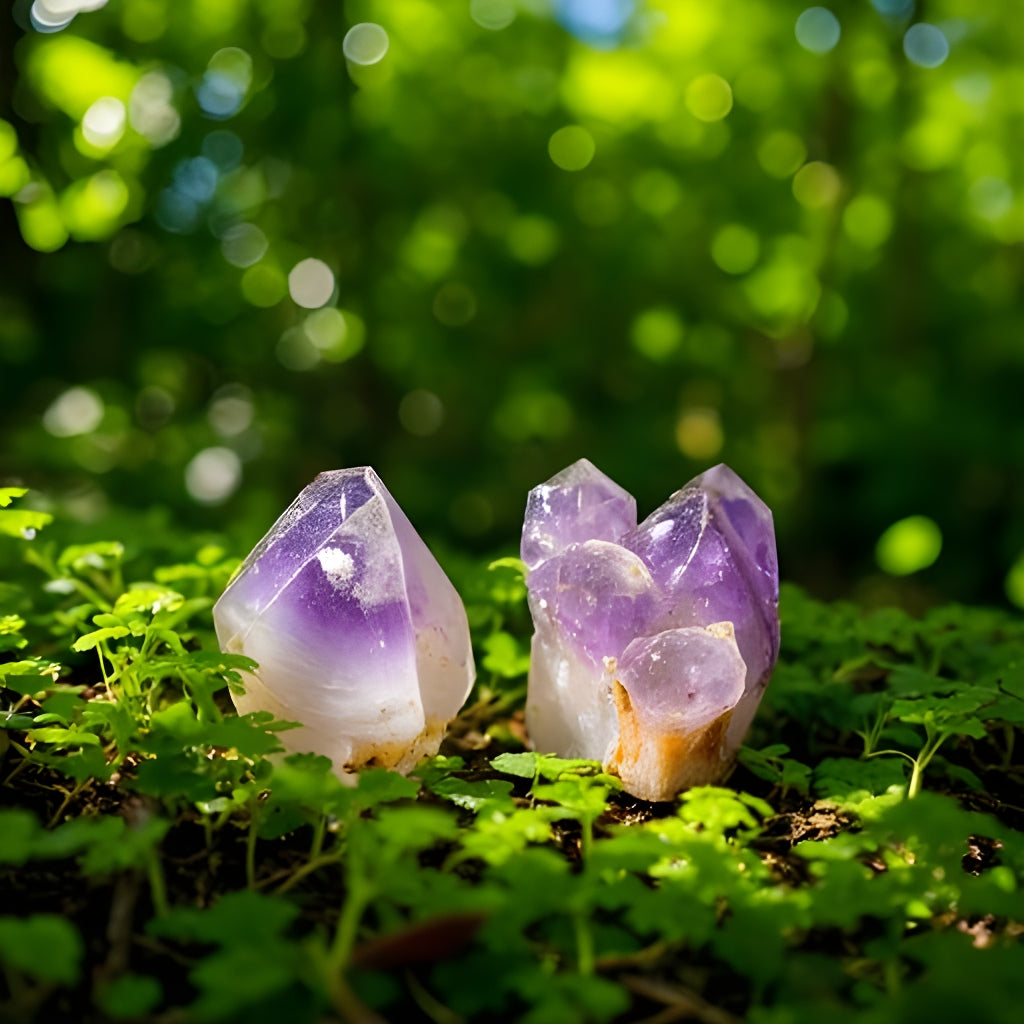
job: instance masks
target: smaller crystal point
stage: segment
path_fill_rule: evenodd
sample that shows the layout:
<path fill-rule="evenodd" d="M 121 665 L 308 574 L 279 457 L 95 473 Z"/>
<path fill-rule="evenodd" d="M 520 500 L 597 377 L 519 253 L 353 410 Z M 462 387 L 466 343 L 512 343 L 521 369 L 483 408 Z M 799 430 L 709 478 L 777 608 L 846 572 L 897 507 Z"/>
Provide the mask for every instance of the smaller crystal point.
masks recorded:
<path fill-rule="evenodd" d="M 620 776 L 627 791 L 640 798 L 652 801 L 671 800 L 680 790 L 721 776 L 731 755 L 724 740 L 733 711 L 744 690 L 746 667 L 737 647 L 732 624 L 727 622 L 709 626 L 674 629 L 630 642 L 618 664 L 613 693 L 619 724 L 619 740 L 608 761 L 608 767 Z"/>
<path fill-rule="evenodd" d="M 638 526 L 634 499 L 583 459 L 529 494 L 521 553 L 530 570 L 527 583 L 535 628 L 527 703 L 527 728 L 537 749 L 600 760 L 622 776 L 626 790 L 645 799 L 667 799 L 684 786 L 715 781 L 725 774 L 755 712 L 778 653 L 778 571 L 771 513 L 749 487 L 725 465 L 714 467 L 682 488 Z"/>
<path fill-rule="evenodd" d="M 290 751 L 312 751 L 330 757 L 339 773 L 374 764 L 407 772 L 421 757 L 436 753 L 447 724 L 457 713 L 472 686 L 474 672 L 467 621 L 460 597 L 374 471 L 364 467 L 323 473 L 303 491 L 251 553 L 214 608 L 214 622 L 222 649 L 251 656 L 260 666 L 245 678 L 246 692 L 234 698 L 240 713 L 263 710 L 302 726 L 280 735 Z"/>

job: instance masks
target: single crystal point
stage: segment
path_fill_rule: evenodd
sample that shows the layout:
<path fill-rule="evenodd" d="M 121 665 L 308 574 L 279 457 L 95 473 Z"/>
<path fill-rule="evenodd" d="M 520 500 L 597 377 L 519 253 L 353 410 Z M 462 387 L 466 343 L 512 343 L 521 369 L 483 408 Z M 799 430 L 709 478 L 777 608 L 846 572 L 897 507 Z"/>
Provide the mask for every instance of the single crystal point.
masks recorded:
<path fill-rule="evenodd" d="M 522 542 L 521 557 L 530 570 L 563 550 L 571 544 L 588 540 L 616 541 L 627 530 L 636 526 L 637 514 L 635 499 L 585 459 L 581 459 L 529 493 Z"/>
<path fill-rule="evenodd" d="M 584 459 L 530 493 L 524 528 L 522 557 L 530 568 L 528 583 L 534 626 L 526 725 L 535 747 L 563 755 L 598 759 L 622 777 L 626 790 L 645 799 L 668 799 L 685 786 L 714 781 L 724 774 L 755 712 L 778 653 L 778 572 L 771 512 L 727 466 L 717 466 L 690 482 L 637 527 L 633 500 Z"/>
<path fill-rule="evenodd" d="M 251 656 L 260 667 L 245 677 L 246 693 L 234 699 L 240 713 L 266 709 L 280 718 L 301 723 L 301 728 L 281 733 L 282 741 L 291 751 L 311 751 L 329 756 L 340 773 L 373 764 L 408 771 L 421 757 L 436 753 L 447 723 L 456 715 L 472 686 L 474 671 L 466 613 L 456 591 L 372 468 L 357 468 L 324 473 L 306 488 L 253 550 L 214 608 L 214 623 L 222 649 Z"/>

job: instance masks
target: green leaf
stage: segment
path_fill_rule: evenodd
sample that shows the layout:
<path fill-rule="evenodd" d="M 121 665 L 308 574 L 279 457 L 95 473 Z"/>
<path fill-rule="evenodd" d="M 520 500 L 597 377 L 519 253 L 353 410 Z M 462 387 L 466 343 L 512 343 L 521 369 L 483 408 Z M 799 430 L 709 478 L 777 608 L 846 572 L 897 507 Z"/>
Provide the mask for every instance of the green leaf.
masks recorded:
<path fill-rule="evenodd" d="M 38 914 L 26 918 L 0 917 L 0 959 L 7 967 L 35 980 L 72 986 L 78 982 L 84 950 L 83 942 L 75 926 L 64 917 L 48 914 Z"/>
<path fill-rule="evenodd" d="M 150 817 L 128 827 L 122 819 L 104 819 L 113 823 L 104 841 L 91 846 L 83 855 L 81 863 L 83 873 L 90 875 L 107 875 L 144 866 L 171 826 L 171 822 L 162 818 Z"/>
<path fill-rule="evenodd" d="M 36 531 L 52 522 L 53 516 L 47 513 L 31 510 L 6 510 L 0 511 L 0 533 L 21 538 L 32 539 Z"/>
<path fill-rule="evenodd" d="M 356 786 L 357 802 L 364 807 L 370 807 L 380 804 L 415 798 L 419 791 L 419 784 L 397 772 L 381 768 L 375 768 L 360 772 Z"/>
<path fill-rule="evenodd" d="M 119 639 L 130 634 L 131 630 L 123 626 L 112 626 L 99 629 L 84 635 L 76 640 L 72 645 L 72 649 L 78 652 L 82 652 L 94 649 L 99 643 L 112 639 Z"/>
<path fill-rule="evenodd" d="M 57 562 L 58 567 L 65 570 L 71 569 L 77 572 L 82 572 L 90 569 L 107 570 L 118 565 L 123 557 L 124 547 L 120 542 L 112 541 L 69 546 L 62 551 Z"/>
<path fill-rule="evenodd" d="M 135 1019 L 147 1015 L 157 1007 L 163 998 L 163 990 L 160 982 L 154 977 L 128 973 L 122 975 L 100 990 L 99 1003 L 106 1014 L 116 1019 Z"/>
<path fill-rule="evenodd" d="M 101 739 L 96 734 L 84 731 L 75 727 L 68 728 L 60 727 L 46 727 L 33 730 L 32 735 L 33 740 L 54 744 L 59 747 L 101 746 Z"/>
<path fill-rule="evenodd" d="M 528 648 L 524 649 L 512 635 L 503 631 L 497 631 L 485 638 L 482 645 L 485 653 L 481 663 L 484 669 L 504 678 L 513 678 L 523 675 L 529 670 L 530 656 Z"/>
<path fill-rule="evenodd" d="M 497 810 L 510 811 L 515 807 L 511 795 L 513 784 L 503 780 L 468 781 L 454 776 L 449 776 L 429 786 L 432 792 L 467 810 L 478 812 L 486 808 L 491 811 Z"/>
<path fill-rule="evenodd" d="M 40 826 L 33 812 L 20 809 L 0 810 L 0 862 L 17 865 L 25 863 L 32 855 L 36 838 L 40 830 Z"/>
<path fill-rule="evenodd" d="M 148 934 L 189 942 L 193 941 L 224 946 L 260 946 L 273 941 L 287 929 L 299 914 L 299 908 L 283 900 L 248 890 L 225 894 L 208 909 L 177 908 L 149 922 L 145 928 Z"/>
<path fill-rule="evenodd" d="M 586 759 L 565 759 L 555 756 L 531 751 L 520 753 L 504 753 L 492 759 L 490 763 L 495 770 L 518 777 L 532 779 L 540 777 L 553 780 L 567 774 L 584 775 L 600 773 L 602 769 L 600 762 Z"/>
<path fill-rule="evenodd" d="M 5 508 L 11 504 L 12 500 L 22 497 L 28 493 L 28 489 L 17 487 L 8 487 L 4 488 L 0 488 L 0 508 Z"/>
<path fill-rule="evenodd" d="M 678 814 L 683 821 L 701 825 L 706 829 L 720 833 L 735 830 L 751 831 L 760 828 L 760 820 L 775 813 L 770 804 L 756 797 L 715 786 L 703 786 L 689 789 L 683 795 Z"/>

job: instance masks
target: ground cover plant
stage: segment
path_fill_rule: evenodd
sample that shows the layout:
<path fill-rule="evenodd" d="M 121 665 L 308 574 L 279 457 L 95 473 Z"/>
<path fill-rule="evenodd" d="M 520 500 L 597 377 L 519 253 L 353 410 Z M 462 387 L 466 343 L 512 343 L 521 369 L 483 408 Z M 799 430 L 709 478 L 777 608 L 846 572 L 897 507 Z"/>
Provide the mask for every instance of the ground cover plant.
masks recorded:
<path fill-rule="evenodd" d="M 5 1018 L 28 1021 L 531 1021 L 855 1021 L 1017 1020 L 1024 989 L 1024 852 L 1020 728 L 1024 720 L 1024 622 L 1001 611 L 945 605 L 922 616 L 818 602 L 793 586 L 783 587 L 781 660 L 734 775 L 723 786 L 694 788 L 667 804 L 630 799 L 595 762 L 563 760 L 524 750 L 521 716 L 529 628 L 521 566 L 515 559 L 450 567 L 468 607 L 478 657 L 478 685 L 438 756 L 423 761 L 410 777 L 368 769 L 353 788 L 340 785 L 322 757 L 278 754 L 284 722 L 233 713 L 228 696 L 247 660 L 217 649 L 209 610 L 239 559 L 210 537 L 137 530 L 119 540 L 84 540 L 79 526 L 24 509 L 20 491 L 0 493 L 0 679 L 3 685 L 0 954 Z"/>

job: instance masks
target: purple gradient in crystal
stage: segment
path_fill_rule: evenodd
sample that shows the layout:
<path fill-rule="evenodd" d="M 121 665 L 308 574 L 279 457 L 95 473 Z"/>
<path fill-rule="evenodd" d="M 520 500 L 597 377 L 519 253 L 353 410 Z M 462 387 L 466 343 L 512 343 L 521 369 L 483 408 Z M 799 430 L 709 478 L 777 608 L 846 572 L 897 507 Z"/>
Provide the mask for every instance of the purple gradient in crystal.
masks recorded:
<path fill-rule="evenodd" d="M 686 733 L 707 725 L 734 707 L 743 693 L 745 666 L 732 637 L 723 630 L 717 634 L 696 627 L 667 630 L 650 637 L 640 637 L 630 643 L 619 662 L 618 677 L 629 696 L 633 711 L 647 726 L 658 731 Z"/>
<path fill-rule="evenodd" d="M 637 524 L 636 500 L 585 459 L 581 459 L 529 493 L 520 556 L 530 569 L 564 550 L 569 544 L 590 540 L 618 541 L 623 533 Z"/>
<path fill-rule="evenodd" d="M 548 560 L 530 574 L 531 591 L 544 596 L 531 603 L 535 612 L 545 616 L 571 637 L 595 665 L 600 666 L 604 657 L 617 654 L 642 630 L 656 611 L 658 596 L 647 568 L 638 557 L 620 546 L 606 541 L 588 541 L 572 545 L 559 556 Z"/>
<path fill-rule="evenodd" d="M 436 751 L 444 724 L 456 714 L 472 685 L 473 667 L 465 611 L 453 587 L 375 473 L 366 467 L 325 473 L 305 489 L 252 552 L 214 608 L 214 620 L 222 648 L 252 656 L 261 666 L 248 681 L 248 693 L 236 701 L 242 711 L 265 709 L 304 724 L 304 729 L 282 734 L 290 749 L 312 749 L 332 757 L 337 769 L 372 761 L 408 769 L 422 754 Z"/>

